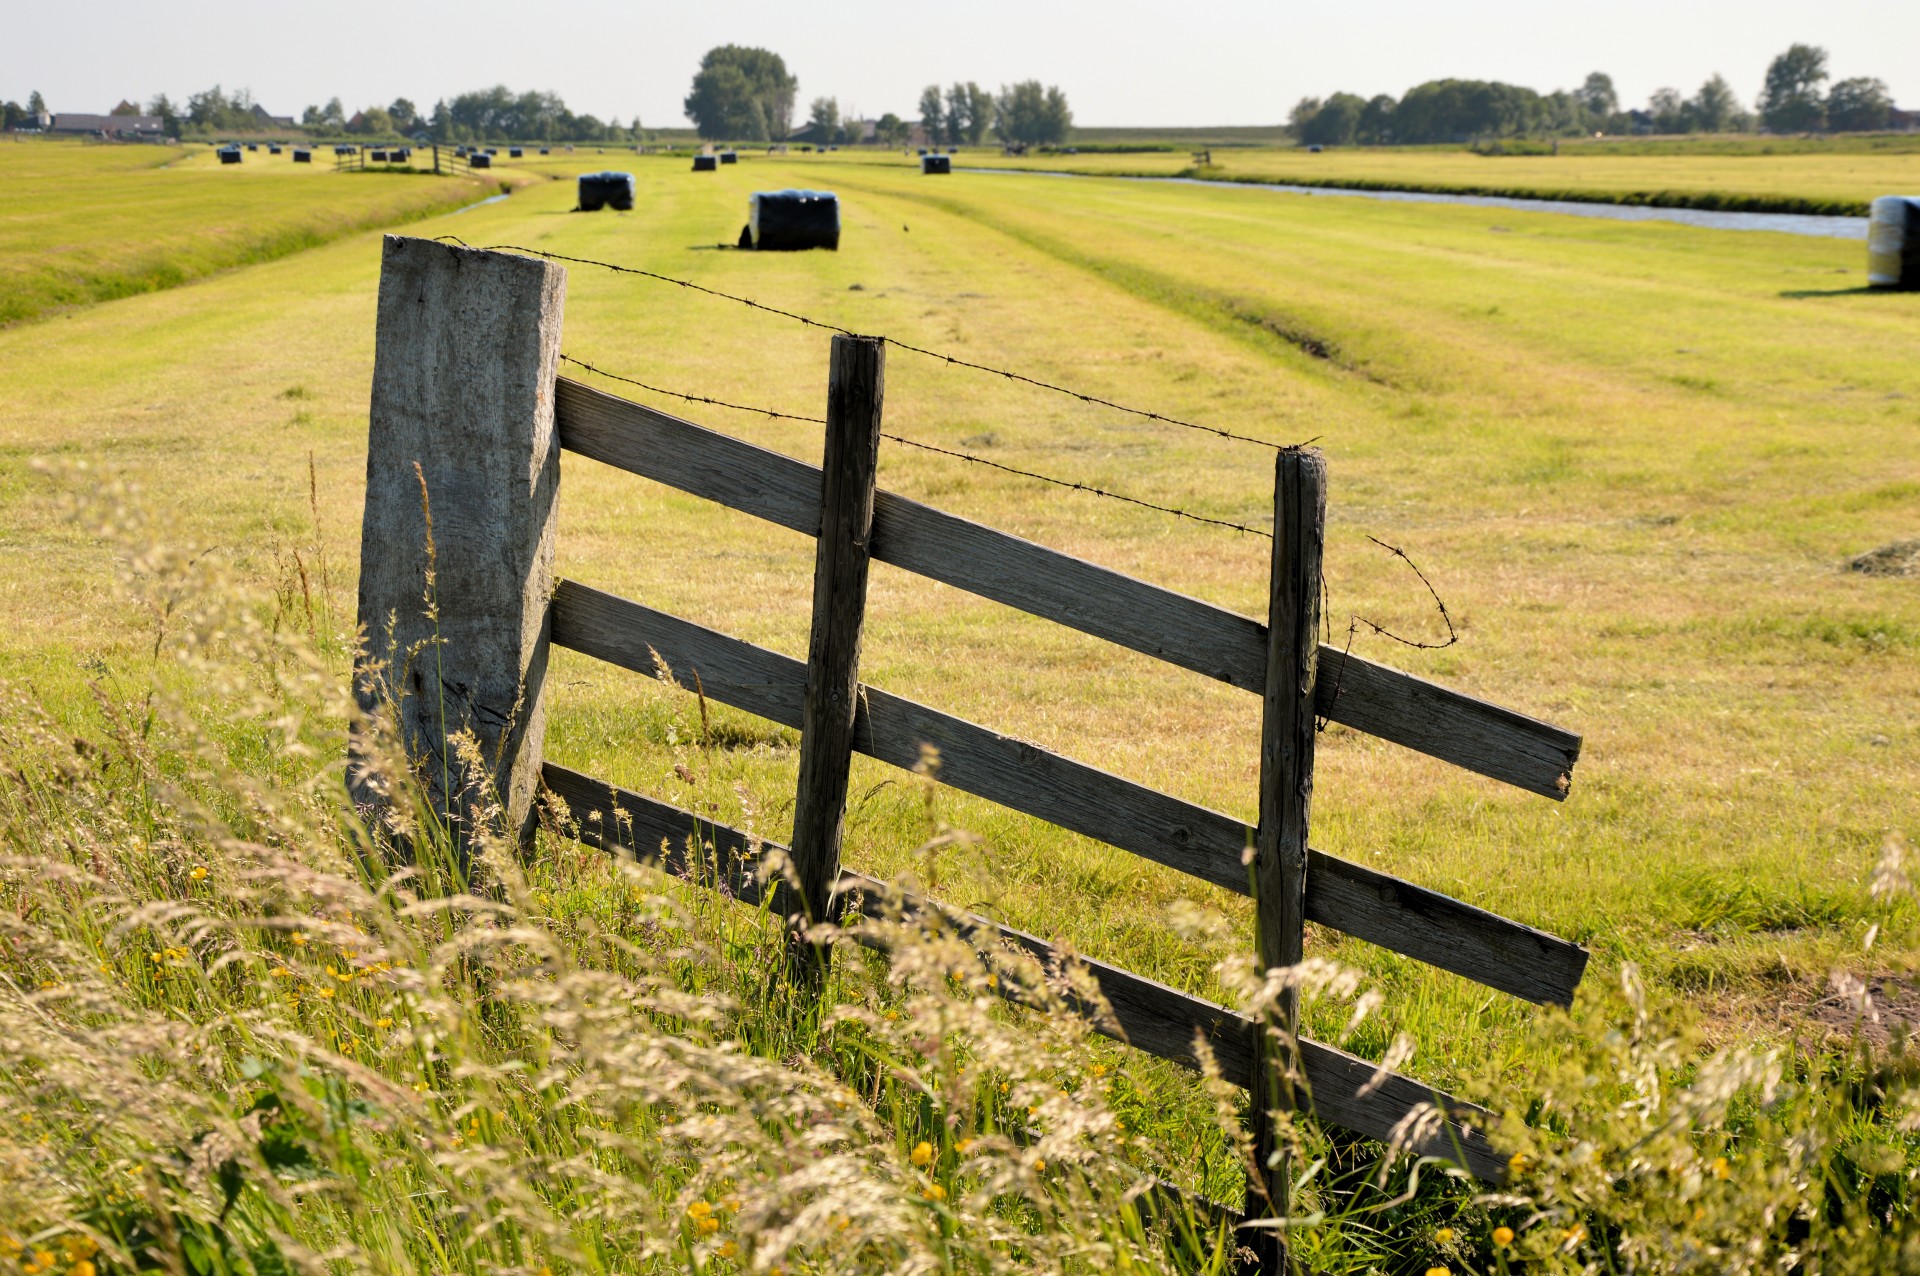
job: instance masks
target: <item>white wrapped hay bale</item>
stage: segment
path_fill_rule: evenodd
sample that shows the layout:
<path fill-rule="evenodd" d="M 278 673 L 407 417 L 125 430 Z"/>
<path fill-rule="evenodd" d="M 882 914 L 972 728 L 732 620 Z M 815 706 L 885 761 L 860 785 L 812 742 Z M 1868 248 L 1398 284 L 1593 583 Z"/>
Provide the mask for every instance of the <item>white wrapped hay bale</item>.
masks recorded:
<path fill-rule="evenodd" d="M 1878 288 L 1920 290 L 1920 197 L 1886 196 L 1874 200 L 1871 206 L 1868 242 L 1868 285 Z"/>

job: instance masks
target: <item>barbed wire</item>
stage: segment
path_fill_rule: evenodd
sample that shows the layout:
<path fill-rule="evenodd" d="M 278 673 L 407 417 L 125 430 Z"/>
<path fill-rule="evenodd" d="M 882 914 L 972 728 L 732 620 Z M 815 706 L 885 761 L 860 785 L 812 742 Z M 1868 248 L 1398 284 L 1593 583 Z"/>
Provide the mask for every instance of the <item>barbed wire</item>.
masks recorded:
<path fill-rule="evenodd" d="M 1304 444 L 1277 444 L 1270 441 L 1136 407 L 1008 370 L 991 366 L 882 335 L 877 338 L 904 351 L 947 364 L 985 373 L 1144 419 L 1279 451 L 1291 450 Z M 488 245 L 486 251 L 512 251 L 551 260 L 589 266 L 666 283 L 826 331 L 849 336 L 863 335 L 844 327 L 690 281 L 641 268 L 511 244 Z M 454 235 L 442 235 L 434 238 L 469 248 L 473 247 Z"/>
<path fill-rule="evenodd" d="M 572 364 L 598 376 L 637 387 L 650 393 L 693 403 L 704 404 L 732 410 L 751 413 L 771 418 L 821 425 L 826 425 L 825 419 L 791 414 L 763 407 L 737 404 L 709 397 L 690 394 L 658 387 L 627 376 L 610 372 L 563 352 L 558 357 L 564 362 Z"/>
<path fill-rule="evenodd" d="M 1352 616 L 1352 623 L 1366 625 L 1376 634 L 1413 648 L 1425 650 L 1442 650 L 1458 643 L 1458 635 L 1446 604 L 1425 574 L 1401 548 L 1367 534 L 1368 539 L 1404 562 L 1427 589 L 1447 630 L 1447 639 L 1443 642 L 1426 642 L 1405 638 L 1364 617 Z"/>
<path fill-rule="evenodd" d="M 1273 534 L 1265 529 L 1193 513 L 1189 511 L 1159 504 L 1075 481 L 1066 480 L 1018 468 L 972 454 L 912 440 L 882 431 L 882 437 L 900 444 L 1000 470 L 1008 473 L 1104 498 L 1123 502 L 1183 519 L 1271 539 Z"/>

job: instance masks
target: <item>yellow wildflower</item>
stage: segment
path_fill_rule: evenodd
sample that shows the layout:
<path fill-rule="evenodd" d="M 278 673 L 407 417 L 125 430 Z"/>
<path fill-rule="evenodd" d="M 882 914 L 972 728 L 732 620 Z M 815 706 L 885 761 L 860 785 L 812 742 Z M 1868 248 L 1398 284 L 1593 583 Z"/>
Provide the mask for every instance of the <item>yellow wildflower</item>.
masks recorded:
<path fill-rule="evenodd" d="M 922 1194 L 926 1199 L 937 1202 L 945 1199 L 946 1193 L 945 1188 L 938 1184 L 931 1184 L 925 1188 Z"/>
<path fill-rule="evenodd" d="M 387 1017 L 383 1017 L 376 1020 L 375 1025 L 377 1029 L 389 1029 L 392 1025 L 392 1019 Z"/>
<path fill-rule="evenodd" d="M 1037 1159 L 1034 1163 L 1034 1170 L 1037 1172 L 1044 1172 L 1048 1166 L 1044 1159 Z"/>
<path fill-rule="evenodd" d="M 333 989 L 323 987 L 318 990 L 318 995 L 323 999 L 330 999 L 334 998 L 335 994 Z"/>
<path fill-rule="evenodd" d="M 836 1230 L 845 1231 L 850 1225 L 851 1221 L 849 1217 L 844 1215 L 836 1215 L 833 1220 L 833 1224 Z"/>
<path fill-rule="evenodd" d="M 10 1235 L 0 1235 L 0 1254 L 4 1254 L 10 1257 L 18 1256 L 23 1250 L 22 1243 Z"/>
<path fill-rule="evenodd" d="M 1711 1167 L 1713 1175 L 1716 1179 L 1725 1180 L 1730 1179 L 1730 1164 L 1726 1156 L 1715 1157 Z"/>
<path fill-rule="evenodd" d="M 955 1146 L 955 1150 L 962 1156 L 967 1155 L 973 1145 L 973 1140 L 969 1139 L 961 1139 Z"/>
<path fill-rule="evenodd" d="M 1492 1234 L 1493 1241 L 1496 1246 L 1505 1247 L 1512 1244 L 1515 1234 L 1511 1228 L 1504 1226 L 1500 1226 L 1495 1228 Z"/>
<path fill-rule="evenodd" d="M 1434 1266 L 1426 1269 L 1425 1276 L 1450 1276 L 1449 1269 L 1442 1266 Z"/>
<path fill-rule="evenodd" d="M 710 1235 L 718 1231 L 720 1225 L 719 1220 L 709 1216 L 698 1219 L 695 1224 L 696 1230 L 700 1235 Z"/>
<path fill-rule="evenodd" d="M 741 1202 L 738 1197 L 732 1196 L 726 1196 L 719 1204 L 719 1208 L 726 1211 L 733 1212 L 737 1212 L 741 1207 Z"/>
<path fill-rule="evenodd" d="M 999 983 L 997 974 L 990 974 L 987 979 L 987 985 L 993 988 L 997 988 Z"/>
<path fill-rule="evenodd" d="M 708 1217 L 712 1212 L 711 1204 L 703 1200 L 696 1200 L 687 1207 L 688 1216 L 696 1220 Z"/>
<path fill-rule="evenodd" d="M 1531 1161 L 1525 1153 L 1516 1153 L 1509 1159 L 1509 1172 L 1516 1177 L 1526 1174 L 1531 1167 Z"/>
<path fill-rule="evenodd" d="M 292 972 L 286 966 L 280 966 L 269 972 L 271 977 L 278 978 L 288 978 L 292 977 Z"/>
<path fill-rule="evenodd" d="M 195 866 L 189 873 L 190 879 L 196 882 L 205 880 L 208 875 L 208 870 L 203 866 Z"/>
<path fill-rule="evenodd" d="M 291 942 L 296 946 L 305 946 L 308 942 L 308 936 L 304 933 L 294 933 L 291 937 Z"/>
<path fill-rule="evenodd" d="M 1566 1247 L 1570 1250 L 1576 1247 L 1586 1239 L 1587 1229 L 1582 1225 L 1576 1225 L 1563 1231 L 1563 1238 Z"/>
<path fill-rule="evenodd" d="M 425 1094 L 429 1092 L 430 1086 L 424 1081 L 419 1081 L 414 1084 L 413 1088 L 416 1093 Z"/>
<path fill-rule="evenodd" d="M 916 1167 L 925 1168 L 933 1159 L 933 1150 L 929 1142 L 923 1141 L 914 1146 L 910 1154 L 910 1161 Z"/>
<path fill-rule="evenodd" d="M 1455 1237 L 1454 1229 L 1447 1227 L 1440 1227 L 1434 1232 L 1433 1239 L 1435 1243 L 1443 1245 L 1451 1243 Z"/>
<path fill-rule="evenodd" d="M 1096 1078 L 1104 1076 L 1108 1070 L 1107 1065 L 1095 1063 L 1090 1070 L 1091 1074 Z"/>
<path fill-rule="evenodd" d="M 96 1268 L 92 1262 L 86 1259 L 81 1259 L 72 1263 L 67 1276 L 96 1276 Z"/>
<path fill-rule="evenodd" d="M 731 1239 L 721 1245 L 718 1251 L 719 1256 L 730 1259 L 738 1256 L 739 1250 L 736 1242 Z"/>
<path fill-rule="evenodd" d="M 1697 1224 L 1705 1220 L 1707 1213 L 1704 1207 L 1697 1206 L 1692 1217 L 1692 1222 Z"/>

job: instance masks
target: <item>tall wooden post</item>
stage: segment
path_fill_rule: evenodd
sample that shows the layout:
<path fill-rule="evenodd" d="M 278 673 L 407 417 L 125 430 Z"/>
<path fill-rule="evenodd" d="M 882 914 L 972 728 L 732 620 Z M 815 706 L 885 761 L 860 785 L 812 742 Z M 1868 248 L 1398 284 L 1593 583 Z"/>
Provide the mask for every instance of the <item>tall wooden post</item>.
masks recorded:
<path fill-rule="evenodd" d="M 884 384 L 885 345 L 882 339 L 836 335 L 832 341 L 822 481 L 821 524 L 818 541 L 792 852 L 804 922 L 828 921 L 831 895 L 839 875 L 846 799 L 858 706 L 859 662 L 867 591 Z M 795 972 L 802 983 L 817 983 L 826 971 L 827 951 L 798 941 L 794 944 Z"/>
<path fill-rule="evenodd" d="M 1297 965 L 1303 956 L 1308 835 L 1315 743 L 1315 685 L 1320 622 L 1326 488 L 1326 461 L 1316 449 L 1290 449 L 1277 456 L 1267 664 L 1264 692 L 1259 817 L 1253 867 L 1258 951 L 1262 969 Z M 1279 1214 L 1288 1211 L 1291 1168 L 1279 1145 L 1272 1112 L 1295 1107 L 1294 1079 L 1297 1074 L 1298 996 L 1289 990 L 1279 1007 L 1284 1040 L 1263 1029 L 1250 1093 L 1256 1181 L 1249 1184 L 1247 1217 L 1266 1207 Z M 1250 1240 L 1262 1272 L 1281 1272 L 1286 1261 L 1282 1232 L 1260 1228 Z"/>
<path fill-rule="evenodd" d="M 395 709 L 398 730 L 435 809 L 459 831 L 478 802 L 498 800 L 507 830 L 522 835 L 529 827 L 544 741 L 542 686 L 547 660 L 547 603 L 552 590 L 559 468 L 553 389 L 558 366 L 566 272 L 555 264 L 522 256 L 465 249 L 418 238 L 386 237 L 379 291 L 358 608 L 369 657 L 355 673 L 356 694 L 363 710 Z M 463 729 L 476 736 L 488 774 L 466 776 L 447 743 Z M 356 774 L 356 800 L 379 806 L 379 786 Z"/>

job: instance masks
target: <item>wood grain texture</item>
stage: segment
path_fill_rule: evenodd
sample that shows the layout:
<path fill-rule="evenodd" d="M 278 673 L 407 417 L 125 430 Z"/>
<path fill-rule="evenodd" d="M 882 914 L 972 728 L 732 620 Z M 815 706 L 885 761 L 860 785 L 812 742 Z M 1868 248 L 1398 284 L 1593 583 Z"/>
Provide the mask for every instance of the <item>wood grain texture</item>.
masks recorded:
<path fill-rule="evenodd" d="M 1271 557 L 1269 619 L 1260 759 L 1259 818 L 1252 869 L 1255 904 L 1255 941 L 1262 968 L 1296 967 L 1303 959 L 1309 875 L 1308 844 L 1317 727 L 1315 689 L 1319 640 L 1326 497 L 1326 461 L 1316 449 L 1284 450 L 1276 458 L 1274 532 Z M 1277 1031 L 1262 1034 L 1251 1087 L 1250 1118 L 1253 1152 L 1247 1201 L 1267 1201 L 1272 1217 L 1289 1217 L 1291 1184 L 1295 1171 L 1288 1145 L 1280 1139 L 1276 1113 L 1295 1109 L 1301 1098 L 1297 1091 L 1298 990 L 1287 986 L 1276 1000 Z M 1286 1265 L 1282 1233 L 1268 1230 L 1248 1239 L 1260 1271 L 1279 1271 Z"/>
<path fill-rule="evenodd" d="M 537 783 L 544 731 L 545 621 L 552 577 L 560 468 L 551 392 L 561 339 L 566 273 L 560 266 L 518 255 L 465 249 L 418 238 L 385 238 L 379 287 L 357 618 L 371 645 L 353 680 L 359 704 L 367 713 L 389 710 L 435 808 L 458 826 L 472 808 L 499 799 L 508 828 L 524 828 Z M 472 731 L 493 773 L 475 777 L 449 755 L 447 740 L 461 730 Z M 355 779 L 355 801 L 384 806 L 384 791 Z M 431 571 L 437 614 L 424 601 Z"/>
<path fill-rule="evenodd" d="M 876 473 L 884 391 L 885 345 L 880 339 L 837 335 L 832 339 L 821 497 L 822 520 L 818 538 L 791 851 L 805 918 L 810 922 L 827 921 L 830 896 L 839 874 L 845 809 L 860 688 L 859 666 L 868 587 Z M 817 981 L 831 955 L 829 948 L 802 944 L 794 950 L 807 981 Z"/>
<path fill-rule="evenodd" d="M 872 552 L 875 558 L 1247 690 L 1263 692 L 1267 642 L 1266 625 L 1235 613 L 883 491 L 877 494 Z M 1565 798 L 1581 743 L 1579 735 L 1330 647 L 1322 647 L 1316 707 L 1322 716 L 1546 797 Z M 561 377 L 555 393 L 562 444 L 566 449 L 809 535 L 819 533 L 819 473 L 814 467 Z"/>
<path fill-rule="evenodd" d="M 923 740 L 942 749 L 941 782 L 1245 895 L 1250 887 L 1240 856 L 1251 835 L 1246 823 L 1163 794 L 1031 744 L 868 686 L 853 738 L 856 750 L 908 770 L 918 763 Z M 1389 875 L 1310 849 L 1306 913 L 1310 920 L 1530 1001 L 1569 1005 L 1588 956 L 1580 946 Z M 699 684 L 708 697 L 788 727 L 799 728 L 805 676 L 802 662 L 573 581 L 563 580 L 556 590 L 550 615 L 554 644 L 651 676 L 656 652 L 683 686 Z"/>
<path fill-rule="evenodd" d="M 548 790 L 566 802 L 573 832 L 589 845 L 650 864 L 784 917 L 792 894 L 778 883 L 769 892 L 757 879 L 756 868 L 767 851 L 782 848 L 683 810 L 549 762 L 541 773 Z M 1376 1075 L 1377 1065 L 1308 1039 L 1300 1044 L 1312 1109 L 1324 1120 L 1374 1140 L 1390 1140 L 1398 1123 L 1417 1107 L 1432 1103 L 1448 1116 L 1442 1126 L 1409 1146 L 1414 1152 L 1455 1160 L 1487 1181 L 1498 1182 L 1506 1168 L 1480 1131 L 1491 1126 L 1492 1114 L 1396 1073 L 1386 1072 L 1372 1096 L 1359 1093 Z M 1198 1068 L 1197 1039 L 1206 1040 L 1225 1078 L 1244 1088 L 1251 1080 L 1255 1024 L 1230 1009 L 1112 965 L 1079 958 L 1094 976 L 1119 1031 L 1100 1030 L 1142 1051 Z M 975 931 L 1026 950 L 1044 963 L 1055 961 L 1056 949 L 1039 938 L 972 915 L 950 911 Z M 836 894 L 866 914 L 878 916 L 888 891 L 883 882 L 843 869 Z"/>

